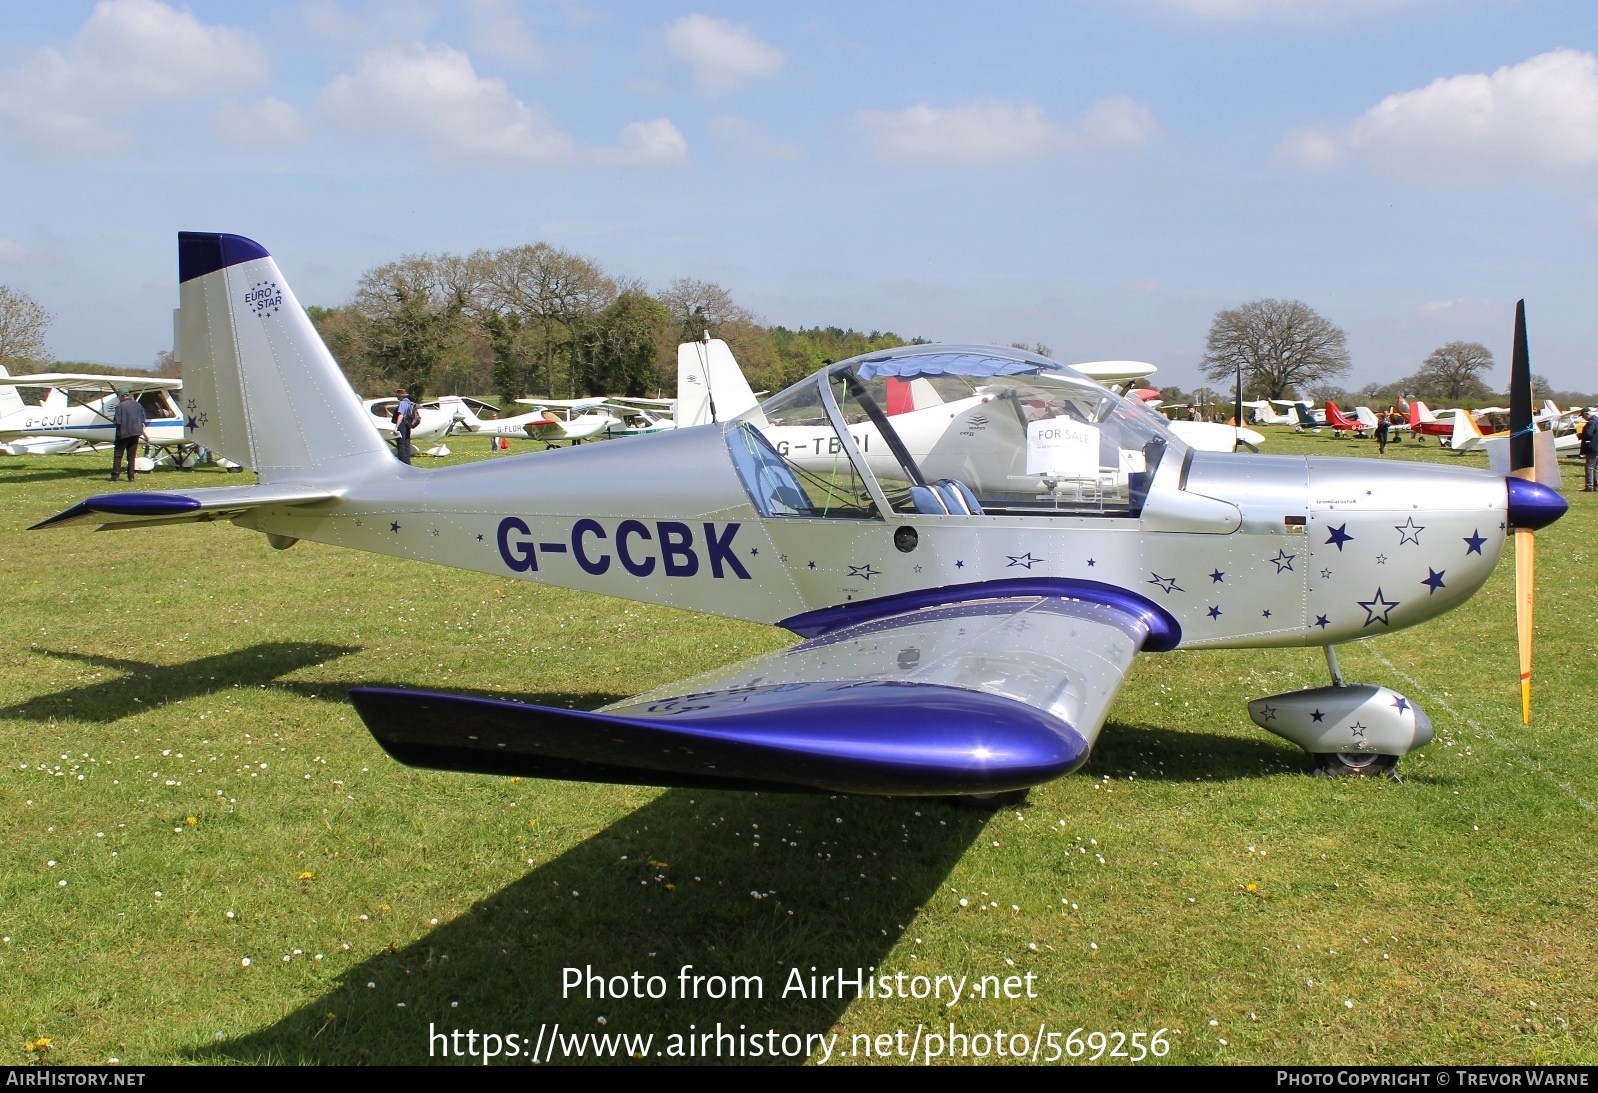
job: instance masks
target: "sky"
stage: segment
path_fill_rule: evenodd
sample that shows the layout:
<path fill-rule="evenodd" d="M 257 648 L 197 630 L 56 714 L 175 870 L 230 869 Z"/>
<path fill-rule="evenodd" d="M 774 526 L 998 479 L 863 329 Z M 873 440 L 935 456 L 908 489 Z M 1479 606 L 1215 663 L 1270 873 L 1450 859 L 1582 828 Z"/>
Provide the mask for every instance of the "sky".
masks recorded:
<path fill-rule="evenodd" d="M 1073 0 L 1053 3 L 649 3 L 396 0 L 169 4 L 156 0 L 0 5 L 0 282 L 34 295 L 55 317 L 47 342 L 57 358 L 148 368 L 172 340 L 177 230 L 238 232 L 267 246 L 304 304 L 344 304 L 364 270 L 411 253 L 468 252 L 545 241 L 660 289 L 680 276 L 717 282 L 767 323 L 852 326 L 944 341 L 1045 343 L 1064 362 L 1130 358 L 1159 365 L 1159 381 L 1193 387 L 1214 313 L 1260 297 L 1299 298 L 1346 331 L 1353 366 L 1345 386 L 1396 380 L 1449 340 L 1482 341 L 1500 362 L 1490 381 L 1506 384 L 1514 302 L 1526 298 L 1533 370 L 1561 389 L 1598 391 L 1598 5 L 1547 0 Z"/>

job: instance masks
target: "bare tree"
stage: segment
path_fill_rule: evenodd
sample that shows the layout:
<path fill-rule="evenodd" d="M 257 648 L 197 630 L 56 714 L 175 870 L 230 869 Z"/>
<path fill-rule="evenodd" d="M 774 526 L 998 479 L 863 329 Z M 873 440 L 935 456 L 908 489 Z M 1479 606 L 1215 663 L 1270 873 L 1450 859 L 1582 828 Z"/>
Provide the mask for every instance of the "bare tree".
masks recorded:
<path fill-rule="evenodd" d="M 1200 372 L 1212 380 L 1229 384 L 1240 364 L 1247 386 L 1269 398 L 1281 398 L 1293 391 L 1347 372 L 1350 366 L 1344 332 L 1300 300 L 1260 299 L 1217 313 L 1210 329 Z"/>
<path fill-rule="evenodd" d="M 658 295 L 658 299 L 666 306 L 671 317 L 676 320 L 680 328 L 680 341 L 698 340 L 707 329 L 715 336 L 722 336 L 722 327 L 754 325 L 756 321 L 752 313 L 734 302 L 730 294 L 718 284 L 690 278 L 679 278 Z"/>
<path fill-rule="evenodd" d="M 590 260 L 543 243 L 501 250 L 493 255 L 487 280 L 494 308 L 520 324 L 537 328 L 542 339 L 541 353 L 546 391 L 556 394 L 555 358 L 557 347 L 568 349 L 567 390 L 571 390 L 581 340 L 579 332 L 616 298 L 616 283 Z"/>
<path fill-rule="evenodd" d="M 0 364 L 10 368 L 32 362 L 50 359 L 43 337 L 54 317 L 28 294 L 0 284 Z"/>
<path fill-rule="evenodd" d="M 1490 394 L 1483 377 L 1494 368 L 1494 357 L 1487 347 L 1477 342 L 1454 341 L 1433 350 L 1413 376 L 1413 386 L 1418 390 L 1456 403 L 1466 399 L 1480 399 Z"/>

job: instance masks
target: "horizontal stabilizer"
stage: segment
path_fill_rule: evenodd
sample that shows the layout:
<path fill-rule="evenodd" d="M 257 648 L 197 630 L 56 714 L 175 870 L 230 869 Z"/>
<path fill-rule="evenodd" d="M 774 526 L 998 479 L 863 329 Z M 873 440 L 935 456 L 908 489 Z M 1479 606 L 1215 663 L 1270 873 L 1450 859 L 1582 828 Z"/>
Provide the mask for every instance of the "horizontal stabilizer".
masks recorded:
<path fill-rule="evenodd" d="M 326 489 L 289 486 L 257 486 L 197 489 L 185 494 L 162 492 L 130 492 L 96 495 L 35 525 L 28 530 L 71 525 L 98 524 L 101 530 L 147 526 L 158 524 L 229 520 L 249 510 L 266 506 L 296 506 L 331 500 L 338 495 Z"/>

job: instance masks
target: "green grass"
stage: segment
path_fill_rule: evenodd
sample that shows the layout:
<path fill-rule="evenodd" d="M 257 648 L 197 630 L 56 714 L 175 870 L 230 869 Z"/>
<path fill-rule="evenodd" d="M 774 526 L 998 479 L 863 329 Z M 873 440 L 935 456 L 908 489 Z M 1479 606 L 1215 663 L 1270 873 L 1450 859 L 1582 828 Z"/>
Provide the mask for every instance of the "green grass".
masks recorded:
<path fill-rule="evenodd" d="M 1471 603 L 1429 625 L 1342 649 L 1345 674 L 1401 688 L 1433 716 L 1440 739 L 1401 764 L 1405 782 L 1316 780 L 1303 754 L 1247 722 L 1245 698 L 1326 681 L 1318 650 L 1181 653 L 1140 657 L 1086 770 L 1033 791 L 1027 806 L 990 815 L 927 802 L 591 786 L 412 771 L 384 756 L 344 699 L 357 682 L 448 689 L 592 706 L 790 642 L 782 631 L 316 546 L 274 552 L 260 536 L 225 525 L 111 533 L 22 529 L 100 489 L 106 455 L 0 461 L 0 576 L 12 638 L 0 659 L 0 936 L 0 1065 L 45 1057 L 54 1062 L 427 1062 L 429 1026 L 534 1035 L 542 1021 L 573 1031 L 674 1033 L 723 1025 L 852 1036 L 957 1023 L 963 1031 L 1169 1030 L 1170 1062 L 1594 1062 L 1598 766 L 1589 635 L 1595 627 L 1593 499 L 1567 488 L 1572 513 L 1539 536 L 1539 636 L 1535 724 L 1519 725 L 1509 562 Z M 960 1002 L 780 998 L 787 971 L 813 965 L 973 977 L 1034 973 L 1037 998 Z M 673 988 L 665 1001 L 562 998 L 562 968 L 589 965 L 608 974 L 664 974 Z M 677 1000 L 677 968 L 765 977 L 762 1001 Z M 1374 455 L 1374 444 L 1274 430 L 1266 450 Z M 151 488 L 239 482 L 205 470 L 151 476 Z M 1387 458 L 1457 459 L 1407 442 Z"/>

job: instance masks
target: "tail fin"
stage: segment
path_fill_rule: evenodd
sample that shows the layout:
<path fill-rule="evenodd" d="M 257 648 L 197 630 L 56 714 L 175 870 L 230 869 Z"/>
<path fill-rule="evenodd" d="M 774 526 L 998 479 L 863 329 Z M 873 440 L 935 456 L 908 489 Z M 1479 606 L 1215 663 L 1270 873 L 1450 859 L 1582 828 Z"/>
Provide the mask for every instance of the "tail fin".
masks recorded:
<path fill-rule="evenodd" d="M 21 412 L 27 407 L 17 388 L 9 385 L 0 386 L 0 418 Z M 0 366 L 0 377 L 9 377 L 10 373 L 4 366 Z"/>
<path fill-rule="evenodd" d="M 1456 408 L 1449 447 L 1455 450 L 1468 450 L 1480 444 L 1484 437 L 1468 410 Z"/>
<path fill-rule="evenodd" d="M 680 344 L 678 356 L 678 402 L 675 420 L 679 428 L 732 419 L 757 405 L 754 394 L 726 343 L 718 338 Z"/>
<path fill-rule="evenodd" d="M 278 482 L 309 474 L 342 476 L 392 463 L 390 453 L 268 252 L 257 243 L 237 235 L 179 232 L 180 301 L 177 346 L 184 372 L 183 407 L 188 438 L 258 472 L 264 482 Z"/>

